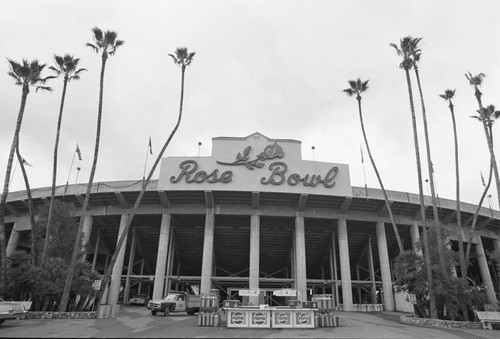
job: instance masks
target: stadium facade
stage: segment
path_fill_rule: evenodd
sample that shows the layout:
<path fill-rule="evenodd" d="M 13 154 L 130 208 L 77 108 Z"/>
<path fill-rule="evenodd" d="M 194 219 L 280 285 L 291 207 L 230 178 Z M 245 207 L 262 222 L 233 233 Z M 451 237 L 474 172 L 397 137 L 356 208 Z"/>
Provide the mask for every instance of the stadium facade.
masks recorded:
<path fill-rule="evenodd" d="M 114 269 L 107 302 L 114 305 L 121 299 L 126 303 L 133 293 L 147 293 L 154 298 L 161 298 L 167 290 L 180 288 L 180 284 L 189 283 L 203 293 L 218 288 L 225 299 L 235 296 L 240 289 L 244 304 L 283 304 L 286 297 L 271 293 L 277 289 L 297 291 L 294 299 L 307 300 L 309 294 L 333 294 L 335 305 L 342 305 L 344 310 L 352 310 L 356 304 L 383 304 L 386 310 L 394 310 L 398 302 L 394 291 L 392 263 L 399 250 L 381 190 L 351 186 L 348 165 L 302 160 L 300 141 L 268 138 L 258 132 L 245 137 L 213 137 L 212 155 L 207 157 L 170 157 L 162 159 L 159 179 L 150 182 L 127 236 L 127 245 L 120 253 Z M 84 241 L 89 244 L 87 258 L 97 271 L 104 272 L 143 183 L 139 180 L 94 183 L 84 226 Z M 473 241 L 471 278 L 484 286 L 489 302 L 496 302 L 495 288 L 498 280 L 492 263 L 487 260 L 486 251 L 500 250 L 500 212 L 486 208 L 481 208 Z M 423 225 L 418 194 L 388 191 L 389 200 L 405 249 L 418 251 L 417 245 Z M 16 250 L 29 250 L 29 222 L 26 191 L 10 193 L 7 200 L 6 223 L 9 255 Z M 457 228 L 455 200 L 438 199 L 440 223 L 449 230 L 450 247 L 456 248 Z M 77 212 L 82 206 L 86 189 L 85 183 L 57 187 L 56 198 L 75 205 Z M 461 216 L 464 238 L 467 239 L 475 210 L 475 205 L 461 203 Z M 50 198 L 50 187 L 32 191 L 35 205 L 47 203 Z M 431 198 L 425 196 L 427 225 L 433 225 Z"/>

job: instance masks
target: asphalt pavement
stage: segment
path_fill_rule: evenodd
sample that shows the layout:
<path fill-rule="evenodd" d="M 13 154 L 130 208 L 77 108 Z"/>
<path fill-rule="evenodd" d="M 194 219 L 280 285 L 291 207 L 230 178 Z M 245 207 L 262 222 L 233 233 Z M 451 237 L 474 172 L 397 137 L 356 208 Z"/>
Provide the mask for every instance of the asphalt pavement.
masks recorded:
<path fill-rule="evenodd" d="M 359 313 L 355 312 L 336 312 L 336 314 L 347 317 L 350 326 L 329 328 L 322 327 L 311 329 L 239 329 L 220 327 L 204 327 L 198 326 L 198 316 L 189 316 L 185 313 L 172 313 L 169 317 L 159 316 L 152 316 L 144 306 L 122 306 L 118 317 L 105 319 L 69 319 L 9 320 L 0 326 L 0 337 L 30 338 L 65 338 L 69 337 L 84 338 L 252 338 L 423 338 L 427 339 L 436 338 L 475 338 L 496 339 L 500 338 L 500 330 L 475 330 L 428 328 L 399 323 L 399 317 L 404 313 L 392 312 Z"/>

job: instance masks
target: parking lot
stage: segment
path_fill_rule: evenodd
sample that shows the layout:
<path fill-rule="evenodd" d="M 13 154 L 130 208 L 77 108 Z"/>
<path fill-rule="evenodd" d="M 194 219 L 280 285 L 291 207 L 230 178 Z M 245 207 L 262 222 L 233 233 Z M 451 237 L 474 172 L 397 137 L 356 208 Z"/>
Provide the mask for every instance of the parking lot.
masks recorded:
<path fill-rule="evenodd" d="M 181 313 L 168 316 L 152 316 L 145 307 L 137 306 L 123 306 L 117 318 L 97 319 L 53 320 L 49 319 L 31 320 L 9 320 L 0 326 L 0 337 L 49 337 L 58 338 L 67 337 L 90 338 L 119 338 L 136 337 L 149 338 L 153 337 L 182 338 L 329 338 L 425 338 L 498 338 L 500 331 L 424 328 L 403 324 L 398 321 L 400 313 L 394 312 L 361 313 L 351 312 L 339 312 L 339 314 L 347 317 L 351 326 L 347 327 L 304 329 L 230 329 L 223 327 L 198 327 L 198 317 Z"/>

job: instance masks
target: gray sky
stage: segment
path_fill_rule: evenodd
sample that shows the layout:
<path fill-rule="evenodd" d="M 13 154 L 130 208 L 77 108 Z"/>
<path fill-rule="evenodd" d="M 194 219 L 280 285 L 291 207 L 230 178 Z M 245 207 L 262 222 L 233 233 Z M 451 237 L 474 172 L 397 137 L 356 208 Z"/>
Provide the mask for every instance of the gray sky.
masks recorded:
<path fill-rule="evenodd" d="M 115 30 L 126 43 L 107 62 L 100 154 L 95 181 L 136 180 L 142 178 L 149 136 L 156 156 L 177 120 L 181 72 L 168 55 L 178 47 L 186 47 L 197 54 L 186 72 L 184 119 L 165 156 L 198 156 L 198 141 L 203 143 L 200 156 L 210 156 L 212 136 L 246 136 L 257 131 L 269 137 L 301 140 L 304 160 L 313 160 L 311 146 L 315 146 L 314 160 L 348 164 L 352 186 L 364 186 L 363 167 L 360 160 L 360 146 L 363 141 L 359 123 L 356 100 L 342 93 L 350 79 L 370 80 L 370 87 L 363 97 L 363 114 L 372 152 L 387 189 L 418 193 L 412 128 L 405 74 L 398 67 L 400 59 L 389 44 L 407 35 L 423 38 L 420 70 L 426 104 L 437 190 L 440 197 L 454 199 L 455 193 L 454 155 L 451 121 L 447 103 L 437 96 L 447 88 L 456 89 L 455 107 L 460 143 L 462 200 L 476 204 L 482 192 L 480 172 L 487 177 L 489 158 L 482 126 L 468 116 L 475 114 L 477 103 L 464 75 L 467 71 L 487 74 L 482 90 L 484 104 L 500 104 L 497 97 L 500 92 L 500 37 L 499 2 L 442 0 L 348 1 L 99 1 L 0 1 L 0 55 L 19 61 L 23 58 L 53 64 L 53 55 L 69 53 L 80 58 L 80 66 L 88 69 L 80 80 L 69 84 L 63 121 L 59 157 L 58 184 L 65 184 L 76 144 L 80 145 L 83 161 L 75 162 L 69 183 L 75 183 L 76 167 L 81 167 L 78 183 L 87 183 L 93 155 L 99 84 L 100 57 L 84 44 L 92 41 L 91 27 L 97 26 L 104 30 Z M 53 146 L 63 79 L 51 80 L 52 93 L 32 91 L 29 95 L 20 136 L 21 154 L 35 167 L 27 168 L 32 188 L 48 187 L 51 182 Z M 20 102 L 21 90 L 8 75 L 8 62 L 4 58 L 0 80 L 0 166 L 2 183 Z M 367 186 L 378 188 L 378 183 L 364 150 Z M 9 191 L 25 190 L 18 165 Z M 420 146 L 424 177 L 428 178 L 423 133 Z M 496 190 L 491 188 L 493 206 L 497 208 Z M 420 106 L 416 97 L 416 109 L 420 118 Z"/>

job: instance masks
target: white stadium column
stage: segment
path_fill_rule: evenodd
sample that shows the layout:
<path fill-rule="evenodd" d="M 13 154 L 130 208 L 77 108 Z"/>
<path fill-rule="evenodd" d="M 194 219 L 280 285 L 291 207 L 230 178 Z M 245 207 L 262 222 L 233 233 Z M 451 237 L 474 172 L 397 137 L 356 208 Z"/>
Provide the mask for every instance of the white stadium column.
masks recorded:
<path fill-rule="evenodd" d="M 93 223 L 93 218 L 90 211 L 86 211 L 88 212 L 85 212 L 85 217 L 82 232 L 83 238 L 82 236 L 82 241 L 83 245 L 86 245 L 89 241 L 91 235 Z"/>
<path fill-rule="evenodd" d="M 485 290 L 488 303 L 496 303 L 497 300 L 488 265 L 481 238 L 479 235 L 477 238 L 478 243 L 475 246 L 478 264 L 482 280 L 485 287 Z"/>
<path fill-rule="evenodd" d="M 298 292 L 297 299 L 303 301 L 307 301 L 307 281 L 306 262 L 305 239 L 305 231 L 304 218 L 301 212 L 297 212 L 295 220 L 295 256 L 296 268 L 295 285 Z"/>
<path fill-rule="evenodd" d="M 14 225 L 9 238 L 6 251 L 6 256 L 8 257 L 13 254 L 13 253 L 17 248 L 17 247 L 19 240 L 20 235 L 18 231 L 17 230 L 17 221 Z"/>
<path fill-rule="evenodd" d="M 126 248 L 127 237 L 126 235 L 123 245 L 118 253 L 118 255 L 114 266 L 113 267 L 110 286 L 109 291 L 108 304 L 112 305 L 116 305 L 118 302 L 121 283 L 121 278 Z M 129 217 L 129 215 L 124 212 L 121 216 L 117 243 L 123 232 Z"/>
<path fill-rule="evenodd" d="M 255 213 L 251 214 L 250 231 L 250 242 L 249 275 L 249 286 L 250 290 L 259 290 L 259 272 L 260 250 L 260 216 Z M 253 305 L 259 305 L 260 303 L 259 298 L 260 294 L 258 295 L 253 295 L 249 297 L 249 302 Z"/>
<path fill-rule="evenodd" d="M 422 250 L 417 247 L 417 243 L 419 242 L 420 238 L 419 225 L 417 221 L 413 221 L 413 224 L 411 225 L 410 232 L 411 239 L 413 251 L 417 254 L 422 255 Z"/>
<path fill-rule="evenodd" d="M 86 213 L 85 211 L 85 217 L 82 232 L 82 245 L 84 246 L 88 244 L 89 242 L 92 230 L 93 222 L 93 216 L 91 215 L 91 211 L 87 211 Z M 85 262 L 87 255 L 83 255 L 81 260 L 83 261 L 81 262 Z"/>
<path fill-rule="evenodd" d="M 500 235 L 497 235 L 498 238 L 494 240 L 494 249 L 497 254 L 500 255 Z M 496 260 L 498 266 L 499 265 L 500 265 L 500 258 Z"/>
<path fill-rule="evenodd" d="M 350 267 L 349 256 L 348 239 L 347 232 L 347 224 L 346 219 L 338 219 L 337 227 L 338 231 L 338 237 L 340 260 L 342 292 L 343 311 L 353 311 L 353 307 L 352 288 Z"/>
<path fill-rule="evenodd" d="M 132 240 L 130 248 L 129 259 L 127 267 L 127 275 L 123 299 L 123 304 L 129 304 L 130 292 L 131 282 L 130 278 L 133 273 L 133 268 L 135 260 L 135 252 L 137 235 L 137 231 L 134 227 L 132 235 Z"/>
<path fill-rule="evenodd" d="M 203 250 L 202 267 L 202 271 L 200 291 L 203 294 L 209 294 L 211 288 L 213 256 L 214 230 L 214 213 L 213 209 L 208 209 L 206 213 L 205 225 L 204 238 Z"/>
<path fill-rule="evenodd" d="M 386 311 L 394 311 L 394 298 L 389 259 L 388 253 L 387 242 L 386 237 L 385 226 L 384 222 L 377 222 L 376 225 L 377 242 L 378 248 L 380 267 L 382 280 L 383 290 L 384 306 Z"/>
<path fill-rule="evenodd" d="M 168 212 L 163 211 L 162 215 L 160 233 L 158 244 L 158 248 L 154 282 L 153 293 L 153 299 L 159 299 L 164 296 L 165 274 L 167 261 L 168 247 L 170 235 L 171 225 L 171 216 Z"/>

